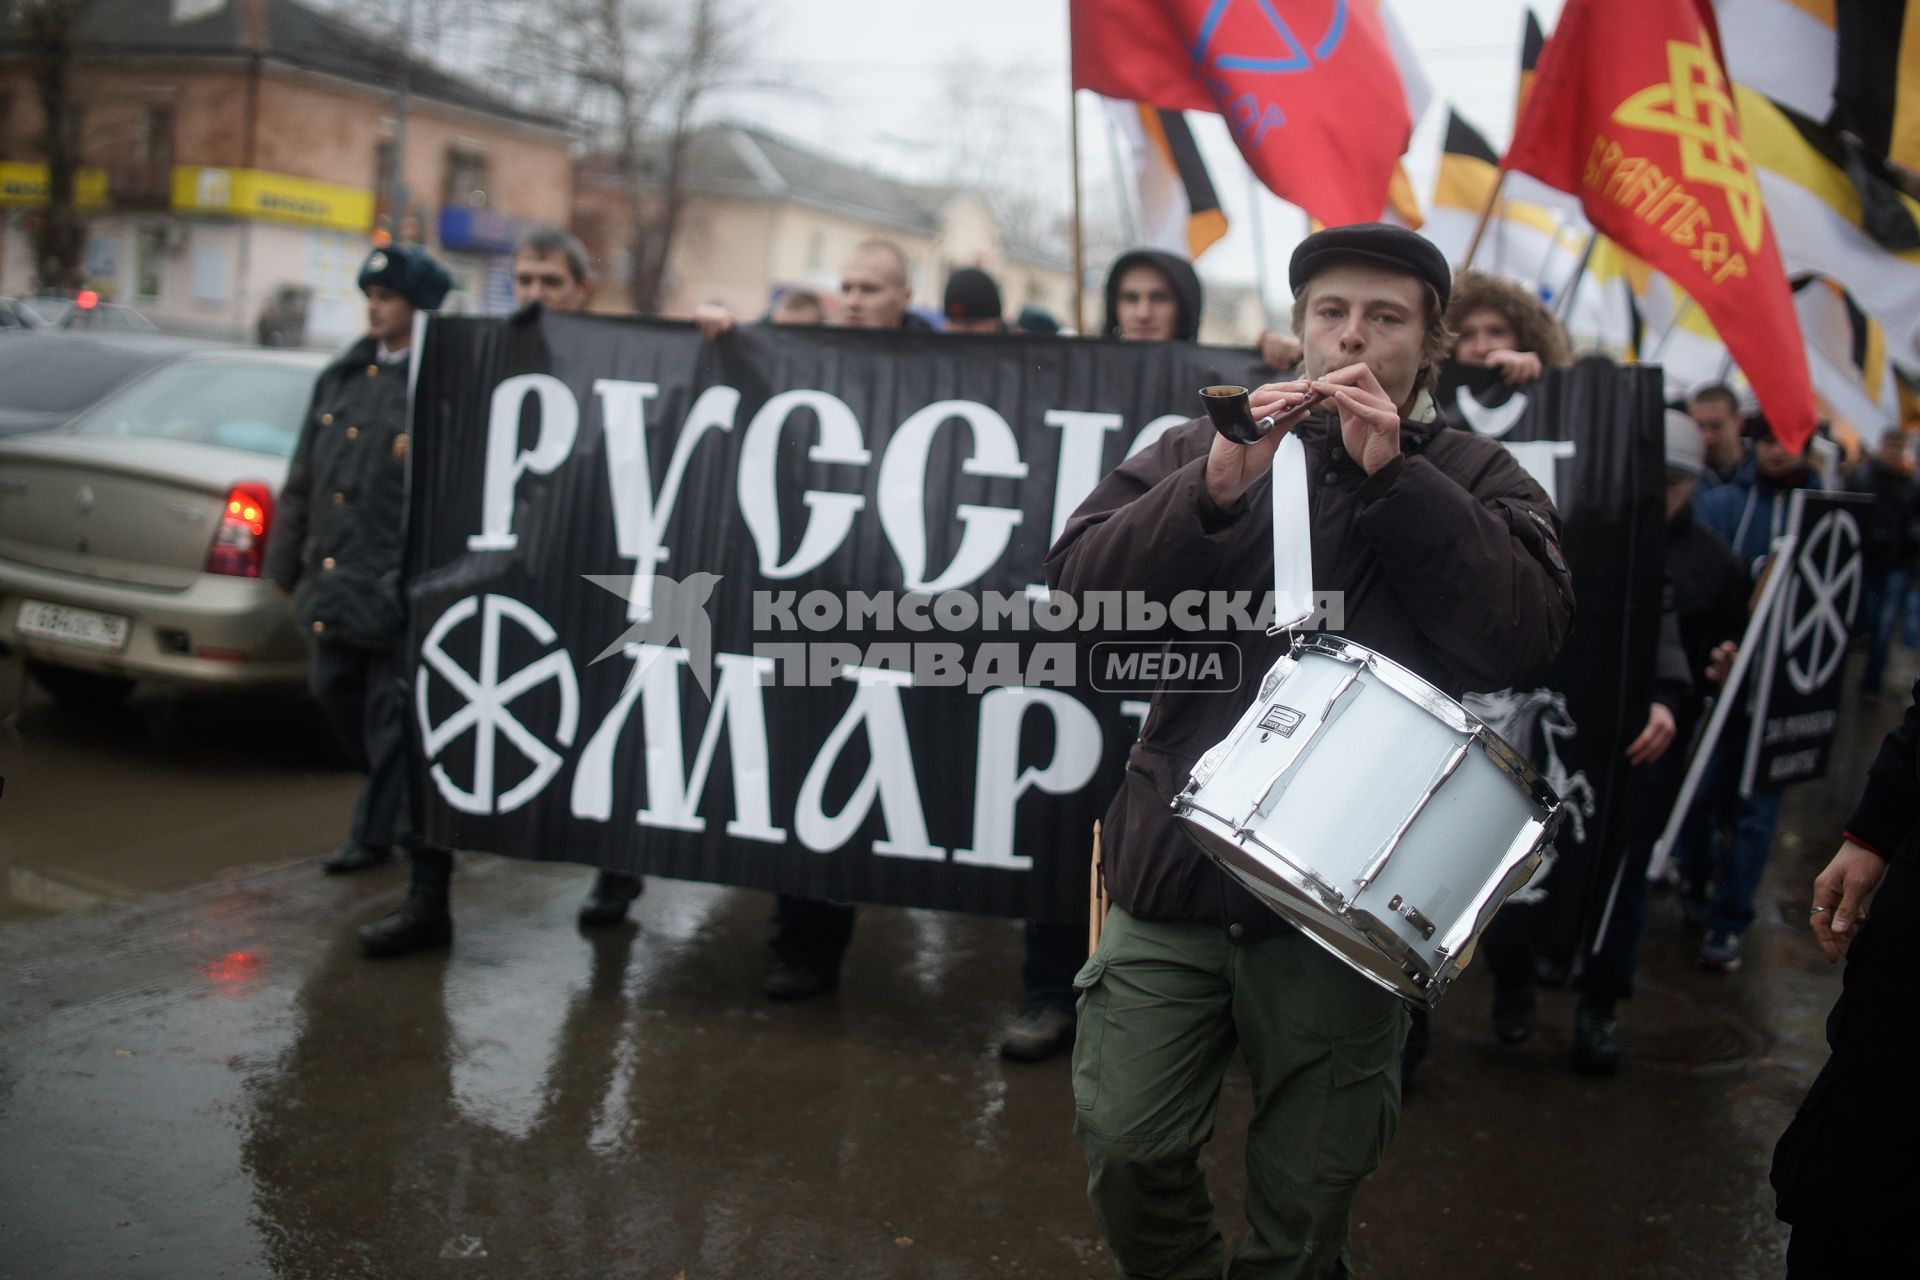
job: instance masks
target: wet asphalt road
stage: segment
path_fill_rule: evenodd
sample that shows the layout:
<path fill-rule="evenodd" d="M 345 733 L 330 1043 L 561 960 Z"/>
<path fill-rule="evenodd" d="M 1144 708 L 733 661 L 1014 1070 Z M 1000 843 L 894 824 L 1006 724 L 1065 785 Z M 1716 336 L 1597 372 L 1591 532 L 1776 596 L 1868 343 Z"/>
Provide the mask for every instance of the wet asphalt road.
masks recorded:
<path fill-rule="evenodd" d="M 633 929 L 587 938 L 571 919 L 589 877 L 584 869 L 464 857 L 455 885 L 458 932 L 452 954 L 376 964 L 358 958 L 350 926 L 390 909 L 405 880 L 398 865 L 341 881 L 318 873 L 355 793 L 313 710 L 294 699 L 206 703 L 142 695 L 126 713 L 82 717 L 33 692 L 16 708 L 17 666 L 0 662 L 0 714 L 17 709 L 0 751 L 0 1277 L 943 1277 L 1111 1275 L 1083 1194 L 1066 1062 L 1003 1064 L 991 1043 L 1018 990 L 1019 933 L 1013 923 L 881 908 L 864 911 L 838 995 L 795 1007 L 763 1000 L 765 895 L 652 880 Z M 1905 697 L 1855 704 L 1850 694 L 1831 781 L 1791 791 L 1743 972 L 1721 979 L 1691 968 L 1692 938 L 1658 898 L 1639 994 L 1621 1013 L 1626 1066 L 1615 1080 L 1589 1081 L 1566 1070 L 1571 997 L 1547 991 L 1535 1039 L 1516 1050 L 1492 1042 L 1483 975 L 1469 975 L 1435 1023 L 1436 1040 L 1385 1166 L 1362 1190 L 1354 1239 L 1363 1276 L 1776 1277 L 1785 1242 L 1764 1179 L 1771 1146 L 1824 1056 L 1820 1025 L 1839 984 L 1803 933 L 1808 881 L 1829 855 L 1865 764 Z M 1245 1076 L 1231 1073 L 1208 1168 L 1230 1240 L 1239 1235 L 1239 1141 L 1251 1105 Z"/>

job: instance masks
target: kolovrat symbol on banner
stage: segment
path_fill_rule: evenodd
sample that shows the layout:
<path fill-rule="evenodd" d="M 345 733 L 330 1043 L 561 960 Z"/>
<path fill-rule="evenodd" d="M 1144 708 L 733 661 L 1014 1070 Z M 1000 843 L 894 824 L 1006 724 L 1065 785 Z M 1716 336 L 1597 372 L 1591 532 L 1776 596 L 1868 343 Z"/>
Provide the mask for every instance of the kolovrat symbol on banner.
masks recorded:
<path fill-rule="evenodd" d="M 560 768 L 578 727 L 579 697 L 576 673 L 565 648 L 552 648 L 558 634 L 546 620 L 520 600 L 491 594 L 462 598 L 443 613 L 423 640 L 415 690 L 418 716 L 427 758 L 432 761 L 469 730 L 475 734 L 472 787 L 463 790 L 437 761 L 429 771 L 442 796 L 457 811 L 475 814 L 508 813 L 534 799 Z M 560 696 L 558 722 L 551 737 L 561 750 L 548 745 L 513 714 L 512 703 L 552 680 Z M 502 623 L 510 619 L 547 652 L 503 680 L 501 671 Z M 477 669 L 470 673 L 444 651 L 450 632 L 480 614 L 481 630 Z M 533 766 L 526 778 L 496 797 L 497 751 L 502 736 Z M 429 711 L 429 671 L 437 673 L 466 703 L 436 726 Z"/>
<path fill-rule="evenodd" d="M 1613 120 L 1628 126 L 1674 135 L 1678 139 L 1684 178 L 1723 189 L 1740 236 L 1749 254 L 1760 248 L 1765 210 L 1746 146 L 1738 134 L 1738 112 L 1704 29 L 1697 45 L 1675 40 L 1668 43 L 1669 83 L 1653 85 L 1632 95 L 1615 110 Z"/>
<path fill-rule="evenodd" d="M 1793 688 L 1802 695 L 1812 695 L 1830 680 L 1848 652 L 1848 622 L 1855 613 L 1862 586 L 1859 526 L 1850 512 L 1835 510 L 1821 515 L 1796 556 L 1794 576 L 1788 585 L 1783 623 L 1787 676 Z M 1802 589 L 1808 597 L 1803 611 Z"/>

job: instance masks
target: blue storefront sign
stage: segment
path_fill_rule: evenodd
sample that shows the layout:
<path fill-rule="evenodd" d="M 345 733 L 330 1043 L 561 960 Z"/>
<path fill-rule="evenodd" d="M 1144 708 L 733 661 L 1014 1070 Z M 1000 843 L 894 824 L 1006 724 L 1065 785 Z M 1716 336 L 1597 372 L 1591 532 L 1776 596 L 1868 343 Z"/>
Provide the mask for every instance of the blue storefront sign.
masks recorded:
<path fill-rule="evenodd" d="M 450 251 L 483 254 L 511 254 L 520 238 L 531 225 L 526 220 L 482 208 L 454 205 L 442 207 L 439 213 L 438 238 L 442 247 Z"/>

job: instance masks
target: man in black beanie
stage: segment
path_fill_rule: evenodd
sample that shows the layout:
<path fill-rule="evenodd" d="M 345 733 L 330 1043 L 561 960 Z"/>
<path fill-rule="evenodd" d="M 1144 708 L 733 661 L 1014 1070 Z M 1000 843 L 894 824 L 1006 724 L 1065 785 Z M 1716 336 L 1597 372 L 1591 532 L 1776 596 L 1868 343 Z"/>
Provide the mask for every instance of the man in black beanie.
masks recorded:
<path fill-rule="evenodd" d="M 974 266 L 955 269 L 947 281 L 943 302 L 946 333 L 993 334 L 1006 332 L 1002 309 L 1002 298 L 998 285 L 988 273 Z"/>
<path fill-rule="evenodd" d="M 407 452 L 407 367 L 416 312 L 438 309 L 453 285 L 449 273 L 422 249 L 394 245 L 372 251 L 358 276 L 366 297 L 369 332 L 320 373 L 283 490 L 267 556 L 266 576 L 296 596 L 296 618 L 315 640 L 310 680 L 318 702 L 367 778 L 355 806 L 349 835 L 322 864 L 329 873 L 353 872 L 383 863 L 398 844 L 412 853 L 413 886 L 405 905 L 391 917 L 362 929 L 362 943 L 375 955 L 449 942 L 452 932 L 445 899 L 452 854 L 423 844 L 412 829 L 406 782 L 408 704 L 400 655 L 407 611 L 399 587 Z"/>

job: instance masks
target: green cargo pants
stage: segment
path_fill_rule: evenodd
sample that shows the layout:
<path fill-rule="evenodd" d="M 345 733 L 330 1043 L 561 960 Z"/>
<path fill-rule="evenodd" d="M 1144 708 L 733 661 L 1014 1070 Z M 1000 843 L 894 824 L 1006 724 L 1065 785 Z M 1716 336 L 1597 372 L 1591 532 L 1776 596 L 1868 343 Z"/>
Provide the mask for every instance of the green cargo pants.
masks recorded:
<path fill-rule="evenodd" d="M 1076 1131 L 1089 1165 L 1089 1198 L 1122 1277 L 1220 1280 L 1225 1249 L 1197 1157 L 1212 1135 L 1222 1076 L 1237 1045 L 1252 1076 L 1254 1111 L 1246 1139 L 1246 1208 L 1251 1230 L 1233 1260 L 1232 1277 L 1297 1279 L 1350 1276 L 1347 1243 L 1352 1199 L 1360 1181 L 1378 1166 L 1398 1121 L 1400 1055 L 1410 1018 L 1402 1001 L 1364 979 L 1297 932 L 1246 944 L 1231 942 L 1218 925 L 1144 921 L 1115 907 L 1108 918 L 1096 952 L 1078 974 L 1079 1024 L 1073 1059 Z"/>

